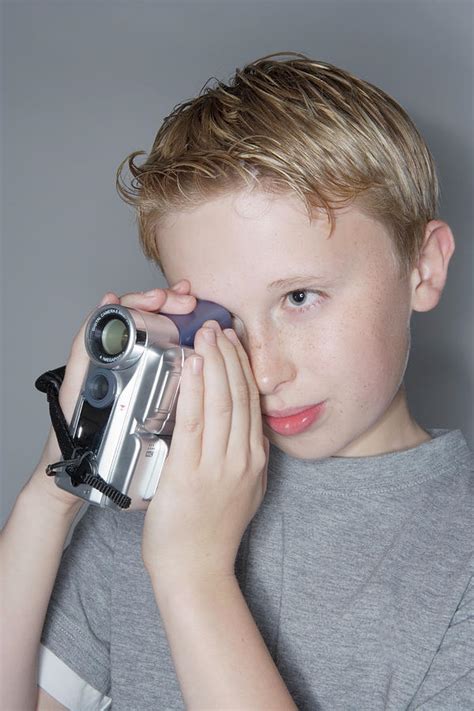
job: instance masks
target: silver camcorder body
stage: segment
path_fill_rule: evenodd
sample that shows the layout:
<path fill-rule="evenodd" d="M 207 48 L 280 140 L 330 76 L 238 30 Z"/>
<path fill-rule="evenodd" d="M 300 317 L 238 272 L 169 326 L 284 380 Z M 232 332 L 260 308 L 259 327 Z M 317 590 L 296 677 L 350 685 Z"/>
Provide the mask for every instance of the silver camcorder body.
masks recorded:
<path fill-rule="evenodd" d="M 154 314 L 114 305 L 99 307 L 91 316 L 85 329 L 85 344 L 90 361 L 70 425 L 70 432 L 77 447 L 91 451 L 96 471 L 101 478 L 131 499 L 130 510 L 146 509 L 157 489 L 161 473 L 168 453 L 175 422 L 176 407 L 184 362 L 193 352 L 194 334 L 207 319 L 216 319 L 223 328 L 232 326 L 231 315 L 222 306 L 198 299 L 195 311 L 187 315 Z M 86 484 L 75 485 L 65 468 L 56 473 L 55 480 L 58 486 L 97 506 L 119 508 L 107 495 Z"/>

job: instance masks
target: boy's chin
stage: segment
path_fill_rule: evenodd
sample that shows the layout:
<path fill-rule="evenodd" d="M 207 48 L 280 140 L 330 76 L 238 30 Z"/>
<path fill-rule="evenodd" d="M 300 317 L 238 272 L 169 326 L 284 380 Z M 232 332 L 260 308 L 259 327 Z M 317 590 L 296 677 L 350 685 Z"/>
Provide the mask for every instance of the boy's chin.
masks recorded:
<path fill-rule="evenodd" d="M 286 454 L 297 459 L 323 459 L 337 454 L 337 447 L 326 438 L 320 435 L 310 428 L 304 432 L 292 435 L 285 435 L 279 434 L 272 430 L 268 425 L 264 423 L 263 428 L 263 433 L 268 439 L 271 444 Z"/>

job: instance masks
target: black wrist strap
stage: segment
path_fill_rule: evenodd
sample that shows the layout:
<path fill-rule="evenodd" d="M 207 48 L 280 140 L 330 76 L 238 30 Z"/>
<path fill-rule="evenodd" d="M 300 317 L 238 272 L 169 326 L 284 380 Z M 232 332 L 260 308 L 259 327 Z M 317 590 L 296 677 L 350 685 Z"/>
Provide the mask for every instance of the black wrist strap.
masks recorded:
<path fill-rule="evenodd" d="M 35 387 L 41 392 L 46 393 L 49 406 L 50 418 L 64 459 L 60 462 L 49 465 L 46 470 L 47 476 L 53 476 L 63 468 L 69 476 L 73 486 L 84 484 L 96 489 L 112 500 L 120 508 L 128 508 L 131 503 L 131 499 L 107 482 L 98 474 L 96 461 L 94 453 L 89 449 L 76 446 L 61 408 L 59 401 L 59 391 L 65 375 L 65 366 L 44 373 L 35 381 Z"/>
<path fill-rule="evenodd" d="M 35 387 L 40 391 L 46 394 L 49 406 L 50 417 L 55 431 L 62 454 L 65 459 L 70 459 L 75 449 L 74 442 L 70 434 L 69 428 L 59 403 L 59 391 L 65 375 L 65 366 L 49 371 L 40 376 L 35 383 Z"/>

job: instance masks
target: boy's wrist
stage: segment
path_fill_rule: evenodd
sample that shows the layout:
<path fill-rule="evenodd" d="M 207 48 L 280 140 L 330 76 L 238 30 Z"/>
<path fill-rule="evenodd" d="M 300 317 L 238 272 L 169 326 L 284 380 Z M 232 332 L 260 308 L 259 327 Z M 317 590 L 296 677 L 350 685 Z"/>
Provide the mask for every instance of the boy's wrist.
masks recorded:
<path fill-rule="evenodd" d="M 73 520 L 79 512 L 85 502 L 80 498 L 72 495 L 56 486 L 53 477 L 48 477 L 45 472 L 46 466 L 40 463 L 27 483 L 20 494 L 20 496 L 24 501 L 29 502 L 34 506 L 43 507 L 47 510 L 49 516 L 56 515 L 67 520 Z"/>
<path fill-rule="evenodd" d="M 238 584 L 235 574 L 210 574 L 205 571 L 198 571 L 194 570 L 184 571 L 171 575 L 147 569 L 157 601 L 174 598 L 184 590 L 191 594 L 195 591 L 214 590 L 221 585 L 226 585 L 234 583 Z"/>

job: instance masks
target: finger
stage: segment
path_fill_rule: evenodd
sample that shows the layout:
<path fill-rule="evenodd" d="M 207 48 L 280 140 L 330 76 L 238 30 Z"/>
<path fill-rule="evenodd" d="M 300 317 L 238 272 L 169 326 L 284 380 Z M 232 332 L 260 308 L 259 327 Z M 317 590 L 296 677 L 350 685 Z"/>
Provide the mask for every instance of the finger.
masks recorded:
<path fill-rule="evenodd" d="M 118 303 L 120 302 L 120 298 L 113 292 L 106 292 L 98 305 L 99 307 L 105 305 L 109 304 Z"/>
<path fill-rule="evenodd" d="M 196 308 L 197 301 L 195 296 L 189 293 L 189 282 L 184 281 L 179 283 L 170 289 L 165 289 L 166 296 L 166 300 L 161 309 L 161 311 L 169 313 L 188 313 L 192 311 Z"/>
<path fill-rule="evenodd" d="M 185 279 L 183 279 L 178 282 L 177 282 L 169 288 L 173 291 L 183 294 L 185 294 L 190 293 L 191 287 L 189 280 Z"/>
<path fill-rule="evenodd" d="M 232 400 L 232 414 L 227 449 L 227 454 L 230 460 L 234 461 L 242 456 L 243 450 L 250 448 L 250 427 L 251 423 L 249 390 L 246 377 L 244 372 L 235 346 L 231 341 L 220 329 L 216 329 L 218 346 L 223 356 Z"/>
<path fill-rule="evenodd" d="M 262 497 L 265 493 L 267 488 L 268 478 L 269 455 L 270 453 L 270 445 L 269 441 L 267 437 L 263 436 L 263 444 L 265 460 L 265 464 L 262 479 Z"/>
<path fill-rule="evenodd" d="M 252 450 L 257 451 L 262 447 L 263 436 L 262 415 L 260 403 L 260 396 L 250 364 L 247 354 L 240 341 L 236 335 L 234 329 L 225 329 L 224 334 L 231 340 L 235 347 L 244 374 L 247 382 L 249 397 L 250 423 L 250 442 Z"/>
<path fill-rule="evenodd" d="M 177 293 L 170 289 L 166 289 L 156 288 L 144 293 L 130 293 L 123 295 L 120 299 L 121 305 L 130 308 L 153 312 L 161 312 L 176 314 L 184 314 L 189 313 L 195 309 L 196 303 L 196 299 L 193 295 Z"/>
<path fill-rule="evenodd" d="M 232 416 L 232 400 L 223 357 L 215 341 L 206 340 L 208 333 L 215 338 L 216 334 L 212 328 L 200 328 L 196 335 L 194 346 L 196 352 L 204 358 L 203 370 L 204 386 L 204 429 L 202 439 L 202 458 L 212 467 L 216 461 L 223 461 L 226 455 Z"/>
<path fill-rule="evenodd" d="M 202 446 L 202 434 L 204 425 L 203 402 L 203 396 L 204 390 L 202 370 L 202 358 L 193 354 L 187 358 L 183 368 L 176 410 L 176 416 L 169 454 L 170 461 L 177 460 L 184 463 L 186 471 L 195 468 L 200 464 Z"/>

